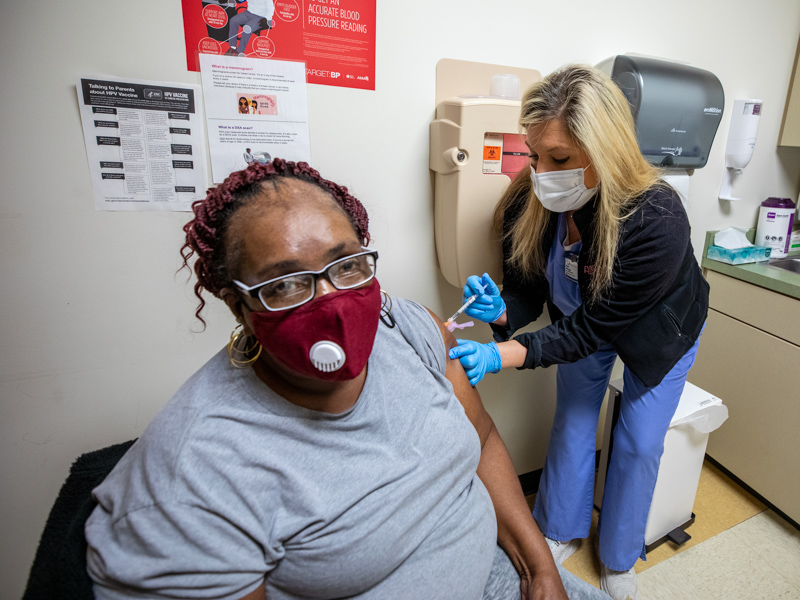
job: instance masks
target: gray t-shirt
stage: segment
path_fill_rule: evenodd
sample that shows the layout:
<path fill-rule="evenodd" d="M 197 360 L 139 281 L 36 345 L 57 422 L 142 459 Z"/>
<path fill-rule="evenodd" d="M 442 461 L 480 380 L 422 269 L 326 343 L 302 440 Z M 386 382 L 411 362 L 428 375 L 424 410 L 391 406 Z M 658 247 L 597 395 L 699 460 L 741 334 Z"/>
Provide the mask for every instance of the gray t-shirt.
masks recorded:
<path fill-rule="evenodd" d="M 413 597 L 442 600 L 481 598 L 496 549 L 496 519 L 489 495 L 476 473 L 481 451 L 479 438 L 444 375 L 447 357 L 441 334 L 429 314 L 418 304 L 395 298 L 393 312 L 398 327 L 379 326 L 362 395 L 351 409 L 337 416 L 301 408 L 276 395 L 249 370 L 233 369 L 224 349 L 192 376 L 174 396 L 94 494 L 99 503 L 86 524 L 88 568 L 99 600 L 130 598 L 240 598 L 266 580 L 268 599 L 323 598 L 403 599 Z"/>

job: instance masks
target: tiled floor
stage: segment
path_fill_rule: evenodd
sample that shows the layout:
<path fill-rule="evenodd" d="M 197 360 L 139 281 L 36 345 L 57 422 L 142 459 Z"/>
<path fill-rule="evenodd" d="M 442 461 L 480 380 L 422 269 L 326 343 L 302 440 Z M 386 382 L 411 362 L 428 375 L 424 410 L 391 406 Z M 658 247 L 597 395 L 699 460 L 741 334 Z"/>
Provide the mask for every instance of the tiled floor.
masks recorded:
<path fill-rule="evenodd" d="M 648 560 L 636 563 L 641 600 L 717 600 L 800 599 L 800 533 L 707 462 L 703 468 L 694 507 L 696 522 L 686 530 L 693 538 L 680 548 L 668 542 L 648 554 Z M 599 564 L 588 540 L 564 565 L 571 572 L 597 586 L 599 577 Z M 596 527 L 596 514 L 592 534 Z"/>
<path fill-rule="evenodd" d="M 642 600 L 706 599 L 800 599 L 800 534 L 771 511 L 766 511 L 684 552 L 639 574 L 640 593 Z"/>

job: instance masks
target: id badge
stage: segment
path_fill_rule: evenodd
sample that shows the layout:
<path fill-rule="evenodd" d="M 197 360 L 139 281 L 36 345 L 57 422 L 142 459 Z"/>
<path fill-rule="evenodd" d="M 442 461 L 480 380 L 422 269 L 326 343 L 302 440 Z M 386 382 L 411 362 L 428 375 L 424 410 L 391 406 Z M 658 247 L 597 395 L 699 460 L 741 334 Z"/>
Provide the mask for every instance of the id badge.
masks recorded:
<path fill-rule="evenodd" d="M 567 278 L 571 281 L 578 282 L 578 254 L 571 252 L 565 252 L 564 256 L 565 260 L 565 274 Z"/>

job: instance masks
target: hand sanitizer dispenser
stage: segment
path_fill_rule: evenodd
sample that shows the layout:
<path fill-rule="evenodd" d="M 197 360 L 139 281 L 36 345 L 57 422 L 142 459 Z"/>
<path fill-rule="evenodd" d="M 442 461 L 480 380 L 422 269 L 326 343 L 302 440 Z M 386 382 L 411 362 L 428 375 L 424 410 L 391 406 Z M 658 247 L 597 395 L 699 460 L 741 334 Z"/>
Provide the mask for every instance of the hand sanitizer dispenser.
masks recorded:
<path fill-rule="evenodd" d="M 434 172 L 435 230 L 437 254 L 440 268 L 446 280 L 455 287 L 462 287 L 468 276 L 488 272 L 496 282 L 501 281 L 502 254 L 500 241 L 493 231 L 492 222 L 494 208 L 513 177 L 529 164 L 528 152 L 518 126 L 520 107 L 520 90 L 541 78 L 539 71 L 463 61 L 444 59 L 437 64 L 436 98 L 436 117 L 430 127 L 430 146 L 429 167 Z"/>
<path fill-rule="evenodd" d="M 732 196 L 732 184 L 734 176 L 741 174 L 752 158 L 759 124 L 762 106 L 762 101 L 757 99 L 737 99 L 734 103 L 729 130 L 729 133 L 725 156 L 725 167 L 719 195 L 721 200 L 735 201 L 740 199 Z"/>

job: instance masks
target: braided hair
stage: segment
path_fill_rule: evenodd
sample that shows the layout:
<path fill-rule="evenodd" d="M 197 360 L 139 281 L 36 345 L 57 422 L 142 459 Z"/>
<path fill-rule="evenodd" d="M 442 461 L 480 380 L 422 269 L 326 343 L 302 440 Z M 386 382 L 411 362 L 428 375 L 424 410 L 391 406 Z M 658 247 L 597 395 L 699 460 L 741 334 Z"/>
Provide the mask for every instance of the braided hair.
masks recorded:
<path fill-rule="evenodd" d="M 361 203 L 348 192 L 347 188 L 325 179 L 305 162 L 292 162 L 277 158 L 268 164 L 254 163 L 243 170 L 230 174 L 222 184 L 208 190 L 206 198 L 193 203 L 192 207 L 195 217 L 183 227 L 187 239 L 180 250 L 183 261 L 182 268 L 189 268 L 189 260 L 195 255 L 194 268 L 197 280 L 193 290 L 200 303 L 194 315 L 205 325 L 200 313 L 206 304 L 201 291 L 206 290 L 219 298 L 222 289 L 230 286 L 231 278 L 228 268 L 228 250 L 225 246 L 225 235 L 234 212 L 258 199 L 262 192 L 262 183 L 270 181 L 275 185 L 286 179 L 301 180 L 316 186 L 331 196 L 348 217 L 362 245 L 366 246 L 370 240 L 367 212 Z"/>

